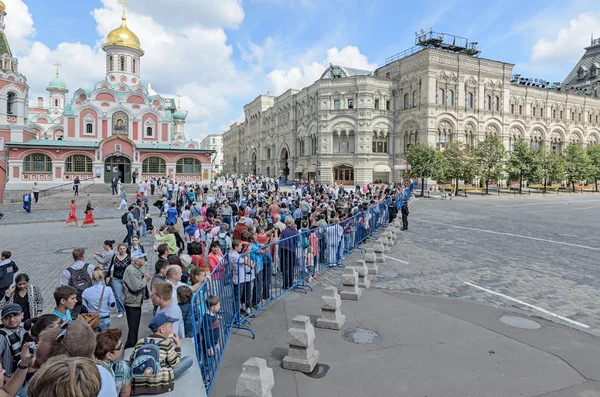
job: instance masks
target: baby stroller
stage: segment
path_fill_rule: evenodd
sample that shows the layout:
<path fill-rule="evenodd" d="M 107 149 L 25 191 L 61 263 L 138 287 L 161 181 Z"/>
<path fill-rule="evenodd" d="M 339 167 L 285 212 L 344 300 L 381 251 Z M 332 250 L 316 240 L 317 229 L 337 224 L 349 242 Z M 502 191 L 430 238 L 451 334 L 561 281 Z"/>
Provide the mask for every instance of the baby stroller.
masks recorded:
<path fill-rule="evenodd" d="M 153 223 L 153 219 L 149 216 L 151 215 L 146 215 L 144 221 L 146 225 L 147 232 L 151 233 L 154 229 Z"/>

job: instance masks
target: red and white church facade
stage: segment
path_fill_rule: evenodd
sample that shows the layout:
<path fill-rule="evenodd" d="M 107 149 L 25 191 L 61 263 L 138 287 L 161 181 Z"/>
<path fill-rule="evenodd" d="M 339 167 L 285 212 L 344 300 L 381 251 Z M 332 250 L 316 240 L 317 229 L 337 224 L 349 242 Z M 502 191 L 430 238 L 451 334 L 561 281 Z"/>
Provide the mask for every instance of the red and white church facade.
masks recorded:
<path fill-rule="evenodd" d="M 27 78 L 18 72 L 18 60 L 12 56 L 4 31 L 5 5 L 0 1 L 0 52 L 6 52 L 0 55 L 0 149 L 4 154 L 0 160 L 0 198 L 19 197 L 24 190 L 30 189 L 34 181 L 43 189 L 69 183 L 77 176 L 84 183 L 109 183 L 115 175 L 125 183 L 131 182 L 133 172 L 137 172 L 138 178 L 167 177 L 176 181 L 195 182 L 208 182 L 211 174 L 211 161 L 214 151 L 200 149 L 198 142 L 185 137 L 185 120 L 187 115 L 172 98 L 165 98 L 153 92 L 150 85 L 146 86 L 141 83 L 141 59 L 144 54 L 137 36 L 127 26 L 124 12 L 120 27 L 110 32 L 102 49 L 106 52 L 106 77 L 90 89 L 78 88 L 69 100 L 67 85 L 60 79 L 57 65 L 56 77 L 48 84 L 49 101 L 45 107 L 43 98 L 38 98 L 37 107 L 29 107 Z"/>

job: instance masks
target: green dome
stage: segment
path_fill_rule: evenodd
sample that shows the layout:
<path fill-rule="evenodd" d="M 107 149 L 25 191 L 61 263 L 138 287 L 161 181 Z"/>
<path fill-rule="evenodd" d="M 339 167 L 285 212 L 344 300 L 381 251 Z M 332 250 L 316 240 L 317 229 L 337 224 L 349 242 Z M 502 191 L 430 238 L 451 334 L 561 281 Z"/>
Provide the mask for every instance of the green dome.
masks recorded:
<path fill-rule="evenodd" d="M 177 121 L 185 121 L 185 120 L 187 116 L 188 115 L 180 110 L 176 110 L 173 115 L 173 119 Z"/>
<path fill-rule="evenodd" d="M 51 80 L 48 86 L 48 88 L 55 88 L 62 89 L 66 90 L 67 89 L 66 85 L 59 77 L 55 77 L 55 78 Z"/>

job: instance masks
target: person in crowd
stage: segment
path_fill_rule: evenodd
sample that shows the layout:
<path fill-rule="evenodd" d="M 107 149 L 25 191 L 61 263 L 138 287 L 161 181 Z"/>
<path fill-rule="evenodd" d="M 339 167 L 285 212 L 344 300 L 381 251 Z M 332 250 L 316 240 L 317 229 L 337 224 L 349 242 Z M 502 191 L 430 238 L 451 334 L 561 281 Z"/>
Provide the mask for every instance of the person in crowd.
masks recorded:
<path fill-rule="evenodd" d="M 205 264 L 202 246 L 201 242 L 192 242 L 187 245 L 187 252 L 189 256 L 190 254 L 191 260 L 191 265 L 195 267 L 204 267 Z"/>
<path fill-rule="evenodd" d="M 294 270 L 296 263 L 297 241 L 297 230 L 293 227 L 294 223 L 293 218 L 289 217 L 285 221 L 285 228 L 281 234 L 279 246 L 279 256 L 281 259 L 281 270 L 283 274 L 283 289 L 286 290 L 291 288 L 294 284 Z"/>
<path fill-rule="evenodd" d="M 403 200 L 401 209 L 402 221 L 402 229 L 400 230 L 407 231 L 408 229 L 408 221 L 409 209 L 408 204 L 406 200 Z"/>
<path fill-rule="evenodd" d="M 157 283 L 152 286 L 152 293 L 151 298 L 154 305 L 158 307 L 156 313 L 165 313 L 167 316 L 178 319 L 173 325 L 173 333 L 177 334 L 180 338 L 185 338 L 185 327 L 182 313 L 177 301 L 177 290 L 174 290 L 173 285 L 167 281 L 163 283 Z M 174 294 L 175 299 L 172 298 Z"/>
<path fill-rule="evenodd" d="M 19 268 L 13 260 L 11 251 L 2 251 L 1 255 L 0 270 L 0 296 L 4 296 L 9 287 L 13 284 L 14 280 L 14 276 L 19 270 Z"/>
<path fill-rule="evenodd" d="M 172 226 L 171 225 L 170 229 L 175 238 L 177 249 L 177 250 L 176 254 L 179 255 L 184 251 L 185 247 L 185 242 L 181 236 L 179 232 L 180 230 L 179 224 L 176 224 Z"/>
<path fill-rule="evenodd" d="M 182 275 L 183 274 L 181 266 L 176 264 L 172 264 L 167 268 L 167 272 L 166 274 L 168 282 L 173 286 L 172 295 L 172 300 L 177 304 L 177 300 L 176 289 L 180 286 L 187 285 L 181 281 Z"/>
<path fill-rule="evenodd" d="M 23 338 L 23 343 L 32 342 L 37 343 L 39 340 L 39 335 L 45 330 L 49 328 L 58 327 L 62 322 L 56 315 L 52 314 L 43 314 L 38 317 L 33 318 L 24 322 L 24 328 L 26 332 Z"/>
<path fill-rule="evenodd" d="M 63 227 L 67 227 L 69 223 L 75 223 L 75 226 L 79 226 L 78 224 L 78 220 L 76 210 L 75 200 L 71 200 L 70 209 L 67 220 L 66 221 Z"/>
<path fill-rule="evenodd" d="M 209 306 L 207 312 L 203 315 L 202 324 L 206 338 L 203 342 L 203 352 L 205 361 L 209 361 L 209 357 L 213 357 L 219 348 L 220 338 L 220 323 L 218 313 L 221 306 L 221 302 L 219 297 L 214 295 L 210 295 L 207 300 Z"/>
<path fill-rule="evenodd" d="M 241 238 L 241 233 L 244 231 L 248 231 L 248 229 L 246 225 L 246 220 L 247 220 L 245 216 L 241 216 L 238 221 L 238 222 L 234 228 L 232 234 L 232 238 L 235 240 L 240 240 Z"/>
<path fill-rule="evenodd" d="M 178 248 L 176 238 L 174 234 L 174 230 L 171 226 L 163 225 L 158 232 L 155 232 L 154 235 L 156 241 L 163 242 L 167 244 L 169 249 L 169 254 L 175 255 L 178 251 Z"/>
<path fill-rule="evenodd" d="M 127 254 L 131 256 L 131 255 L 136 254 L 144 254 L 146 253 L 144 248 L 139 242 L 140 238 L 136 236 L 133 236 L 131 245 L 127 248 Z"/>
<path fill-rule="evenodd" d="M 81 295 L 85 289 L 92 285 L 92 274 L 95 266 L 90 264 L 85 263 L 84 259 L 85 255 L 85 250 L 82 248 L 76 248 L 72 250 L 72 255 L 75 262 L 69 267 L 62 272 L 60 280 L 60 285 L 68 285 L 74 287 L 77 292 L 77 304 L 71 311 L 73 318 L 77 317 L 81 311 L 82 300 Z"/>
<path fill-rule="evenodd" d="M 155 273 L 151 281 L 151 285 L 153 285 L 158 282 L 166 282 L 167 280 L 167 270 L 170 265 L 171 265 L 169 261 L 168 260 L 163 258 L 159 258 L 155 264 Z"/>
<path fill-rule="evenodd" d="M 123 243 L 118 245 L 117 252 L 113 257 L 109 266 L 105 274 L 106 285 L 110 285 L 115 296 L 118 313 L 118 318 L 121 318 L 125 312 L 125 307 L 123 303 L 123 293 L 124 289 L 123 285 L 123 281 L 125 270 L 132 264 L 132 258 L 127 251 L 127 245 Z M 138 253 L 137 257 L 145 257 L 145 254 Z"/>
<path fill-rule="evenodd" d="M 57 356 L 47 361 L 47 364 L 38 370 L 29 383 L 28 392 L 28 397 L 79 397 L 83 396 L 90 397 L 98 397 L 101 389 L 102 378 L 98 369 L 93 360 L 87 358 L 79 357 Z"/>
<path fill-rule="evenodd" d="M 103 244 L 103 249 L 105 250 L 100 253 L 98 252 L 93 252 L 93 257 L 97 262 L 98 264 L 102 266 L 105 271 L 107 271 L 109 267 L 112 262 L 112 259 L 115 254 L 113 250 L 114 245 L 116 240 L 105 240 Z"/>
<path fill-rule="evenodd" d="M 170 207 L 166 212 L 165 217 L 166 219 L 165 224 L 169 226 L 175 225 L 177 223 L 178 217 L 178 212 L 176 208 L 175 209 L 176 205 L 175 203 L 171 203 Z"/>
<path fill-rule="evenodd" d="M 254 263 L 255 267 L 254 269 L 255 277 L 253 284 L 252 297 L 252 305 L 256 307 L 260 305 L 261 299 L 262 301 L 264 295 L 262 278 L 263 266 L 263 255 L 268 249 L 263 249 L 261 245 L 258 241 L 256 233 L 251 233 L 249 237 L 250 249 L 250 260 Z"/>
<path fill-rule="evenodd" d="M 331 224 L 326 228 L 325 233 L 325 241 L 327 248 L 327 262 L 328 266 L 337 266 L 340 258 L 340 243 L 342 242 L 343 234 L 343 228 L 339 224 L 339 220 L 336 218 L 331 220 Z"/>
<path fill-rule="evenodd" d="M 32 192 L 34 196 L 35 201 L 33 201 L 37 204 L 39 199 L 39 195 L 40 189 L 38 183 L 39 182 L 34 182 L 34 183 L 32 187 Z"/>
<path fill-rule="evenodd" d="M 175 333 L 173 333 L 173 324 L 179 320 L 168 316 L 164 313 L 157 313 L 150 322 L 149 327 L 152 333 L 149 337 L 140 339 L 136 344 L 129 360 L 133 364 L 135 372 L 135 359 L 138 351 L 144 347 L 148 342 L 158 346 L 160 350 L 160 362 L 161 368 L 160 372 L 150 377 L 136 377 L 134 372 L 132 387 L 132 391 L 134 395 L 145 394 L 155 395 L 169 392 L 174 390 L 175 386 L 175 381 L 185 373 L 193 363 L 193 359 L 187 356 L 181 357 L 180 337 Z"/>
<path fill-rule="evenodd" d="M 119 209 L 126 209 L 127 207 L 127 194 L 125 190 L 120 188 L 121 183 L 119 179 L 118 186 L 117 184 L 118 188 L 120 197 L 120 204 L 118 208 Z"/>
<path fill-rule="evenodd" d="M 53 294 L 56 305 L 53 314 L 61 320 L 65 322 L 71 322 L 73 319 L 73 312 L 77 304 L 77 300 L 78 292 L 75 288 L 69 285 L 62 285 L 57 287 Z"/>
<path fill-rule="evenodd" d="M 86 205 L 86 210 L 84 211 L 85 217 L 83 221 L 82 228 L 85 228 L 86 225 L 92 225 L 97 226 L 99 225 L 95 223 L 95 220 L 93 214 L 94 208 L 92 207 L 91 200 L 88 200 L 87 207 Z"/>
<path fill-rule="evenodd" d="M 100 319 L 100 323 L 95 332 L 103 331 L 111 327 L 111 323 L 110 310 L 116 306 L 115 296 L 111 288 L 106 288 L 105 279 L 105 273 L 102 267 L 98 266 L 94 269 L 92 277 L 93 285 L 85 290 L 82 295 L 83 304 L 88 313 L 98 312 Z"/>
<path fill-rule="evenodd" d="M 247 315 L 251 315 L 252 287 L 252 281 L 254 278 L 253 265 L 250 259 L 250 255 L 241 256 L 242 250 L 242 243 L 239 239 L 232 242 L 232 250 L 228 253 L 229 261 L 231 268 L 235 301 L 240 302 L 240 311 L 245 313 Z M 245 244 L 249 252 L 249 244 Z"/>
<path fill-rule="evenodd" d="M 0 328 L 0 358 L 4 371 L 4 380 L 7 381 L 16 371 L 21 351 L 22 341 L 25 331 L 22 323 L 23 315 L 23 311 L 20 305 L 12 303 L 4 306 L 1 311 L 2 321 L 2 325 Z"/>
<path fill-rule="evenodd" d="M 124 348 L 125 344 L 122 340 L 122 331 L 119 329 L 110 329 L 96 333 L 96 346 L 94 354 L 95 358 L 103 362 L 112 370 L 116 385 L 116 389 L 119 397 L 129 397 L 131 393 L 132 376 L 131 369 L 131 364 L 127 361 L 123 359 Z"/>
<path fill-rule="evenodd" d="M 192 323 L 191 303 L 193 292 L 191 288 L 187 286 L 181 286 L 177 288 L 177 297 L 178 305 L 181 310 L 185 333 L 185 338 L 192 338 L 194 335 Z"/>
<path fill-rule="evenodd" d="M 24 273 L 20 273 L 15 278 L 15 284 L 11 285 L 5 294 L 4 300 L 0 301 L 0 308 L 7 304 L 14 303 L 19 304 L 23 311 L 23 321 L 26 321 L 35 318 L 43 312 L 44 306 L 44 301 L 39 287 L 29 283 L 29 276 Z"/>
<path fill-rule="evenodd" d="M 113 177 L 111 181 L 112 196 L 113 195 L 118 194 L 117 185 L 117 177 Z"/>
<path fill-rule="evenodd" d="M 131 238 L 133 237 L 134 233 L 134 229 L 136 224 L 136 220 L 133 214 L 134 209 L 135 211 L 135 206 L 129 206 L 128 208 L 128 212 L 122 216 L 126 216 L 126 220 L 125 227 L 126 225 L 127 234 L 122 243 L 131 244 Z"/>
<path fill-rule="evenodd" d="M 189 272 L 193 266 L 192 264 L 191 266 L 191 260 L 192 260 L 190 255 L 184 253 L 179 256 L 180 261 L 180 265 L 182 269 L 182 277 L 181 281 L 186 284 L 188 284 L 189 278 Z"/>
<path fill-rule="evenodd" d="M 23 194 L 22 200 L 23 202 L 22 208 L 28 213 L 31 213 L 31 193 L 27 191 Z"/>
<path fill-rule="evenodd" d="M 137 341 L 138 337 L 139 326 L 141 318 L 143 300 L 148 298 L 149 293 L 147 288 L 150 280 L 150 276 L 147 271 L 146 265 L 146 254 L 132 257 L 132 265 L 126 268 L 123 277 L 123 301 L 127 318 L 128 330 L 128 334 L 125 348 L 133 347 Z"/>
<path fill-rule="evenodd" d="M 78 176 L 76 176 L 73 183 L 74 196 L 79 196 L 79 194 L 80 180 Z"/>
<path fill-rule="evenodd" d="M 388 206 L 389 219 L 389 223 L 392 223 L 396 218 L 399 211 L 398 210 L 397 202 L 395 198 L 394 198 Z"/>
<path fill-rule="evenodd" d="M 189 205 L 185 205 L 185 207 L 183 211 L 181 213 L 182 224 L 184 229 L 190 224 L 191 214 Z"/>

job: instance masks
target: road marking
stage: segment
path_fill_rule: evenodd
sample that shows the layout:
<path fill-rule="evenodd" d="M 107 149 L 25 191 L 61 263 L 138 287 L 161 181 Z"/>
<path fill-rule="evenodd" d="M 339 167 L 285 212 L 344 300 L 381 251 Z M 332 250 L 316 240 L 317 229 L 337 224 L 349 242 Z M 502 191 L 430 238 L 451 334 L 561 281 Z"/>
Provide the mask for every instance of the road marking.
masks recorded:
<path fill-rule="evenodd" d="M 554 201 L 546 202 L 529 203 L 523 204 L 503 204 L 497 205 L 494 207 L 509 207 L 530 206 L 543 205 L 564 204 L 586 204 L 592 202 L 600 202 L 600 200 L 574 200 L 576 201 L 572 201 L 552 202 Z"/>
<path fill-rule="evenodd" d="M 584 210 L 596 208 L 596 207 L 591 206 L 591 207 L 578 208 L 574 207 L 573 209 L 578 210 Z"/>
<path fill-rule="evenodd" d="M 408 264 L 408 262 L 403 261 L 399 259 L 395 258 L 385 255 L 384 256 L 385 258 L 393 260 L 404 264 Z"/>
<path fill-rule="evenodd" d="M 448 224 L 430 221 L 419 219 L 415 219 L 414 222 L 421 222 L 434 224 L 460 229 L 472 230 L 487 233 L 521 238 L 551 243 L 568 246 L 587 249 L 596 251 L 600 251 L 600 248 L 581 245 L 539 238 L 528 236 L 519 235 L 510 233 L 493 231 L 489 230 L 475 228 Z"/>
<path fill-rule="evenodd" d="M 465 284 L 488 293 L 502 297 L 541 312 L 551 316 L 586 329 L 591 327 L 587 325 L 573 320 L 572 320 L 560 315 L 554 313 L 547 310 L 511 297 L 501 293 L 493 291 L 483 287 L 473 284 L 469 282 L 463 282 Z"/>

